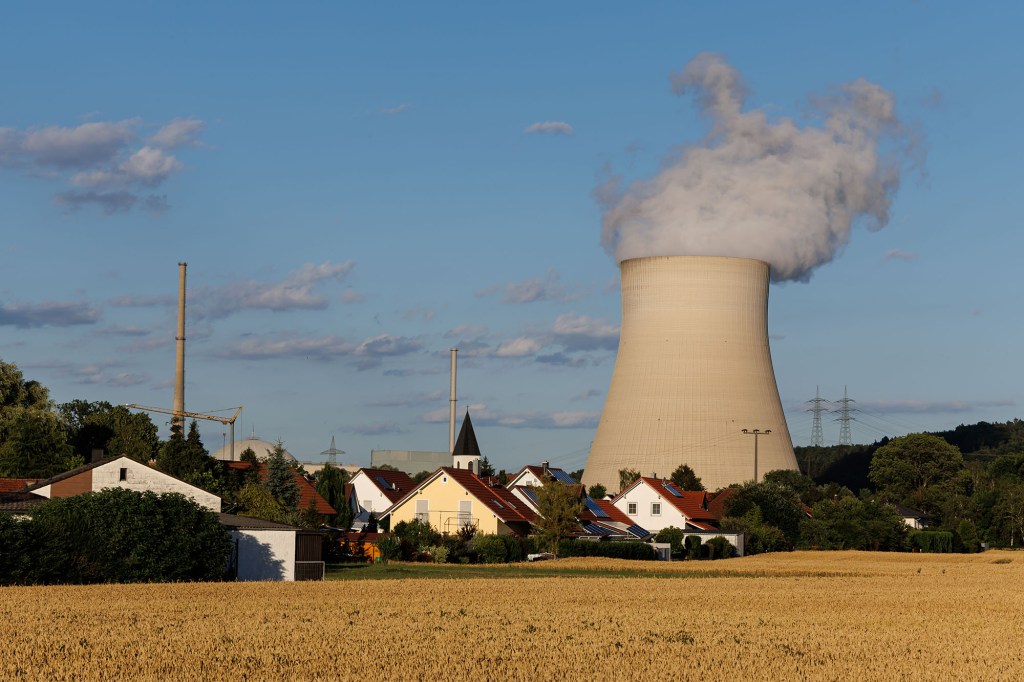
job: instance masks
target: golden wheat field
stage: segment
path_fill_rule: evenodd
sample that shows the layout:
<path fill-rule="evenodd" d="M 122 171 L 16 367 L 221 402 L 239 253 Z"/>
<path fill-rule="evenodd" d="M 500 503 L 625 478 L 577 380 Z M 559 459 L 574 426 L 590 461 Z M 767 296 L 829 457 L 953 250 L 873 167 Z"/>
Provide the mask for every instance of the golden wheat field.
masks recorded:
<path fill-rule="evenodd" d="M 592 574 L 569 577 L 366 580 L 307 583 L 186 584 L 0 588 L 0 679 L 228 679 L 545 680 L 549 679 L 852 680 L 1024 680 L 1024 553 L 991 551 L 977 556 L 855 553 L 788 553 L 708 563 L 648 564 L 601 559 L 572 559 L 541 565 L 593 570 Z M 601 571 L 628 569 L 649 572 L 645 577 L 613 577 Z"/>

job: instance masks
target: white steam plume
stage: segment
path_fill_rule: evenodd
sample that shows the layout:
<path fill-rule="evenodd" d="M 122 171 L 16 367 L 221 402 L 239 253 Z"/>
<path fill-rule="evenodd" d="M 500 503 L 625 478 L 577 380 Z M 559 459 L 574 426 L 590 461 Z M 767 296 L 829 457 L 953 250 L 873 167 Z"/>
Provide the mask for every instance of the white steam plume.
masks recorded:
<path fill-rule="evenodd" d="M 820 119 L 816 125 L 801 127 L 787 117 L 772 123 L 762 110 L 744 111 L 745 90 L 740 74 L 717 54 L 701 53 L 670 79 L 675 94 L 693 94 L 700 109 L 713 123 L 702 145 L 685 147 L 652 179 L 639 181 L 623 189 L 615 178 L 595 192 L 605 206 L 601 243 L 619 262 L 629 258 L 662 255 L 738 256 L 768 261 L 774 281 L 807 280 L 815 268 L 832 260 L 848 241 L 853 223 L 861 221 L 872 231 L 888 224 L 891 200 L 899 186 L 901 170 L 913 152 L 912 135 L 897 118 L 893 96 L 881 87 L 861 79 L 837 87 L 829 96 L 810 99 Z"/>

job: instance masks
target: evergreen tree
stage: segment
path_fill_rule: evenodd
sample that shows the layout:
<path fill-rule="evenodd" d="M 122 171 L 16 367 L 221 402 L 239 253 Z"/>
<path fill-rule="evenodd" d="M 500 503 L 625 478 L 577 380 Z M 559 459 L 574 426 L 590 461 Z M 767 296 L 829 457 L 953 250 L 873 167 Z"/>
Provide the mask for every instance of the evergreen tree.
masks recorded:
<path fill-rule="evenodd" d="M 287 511 L 297 511 L 299 499 L 299 492 L 293 469 L 289 461 L 285 458 L 283 442 L 279 440 L 269 454 L 267 461 L 267 476 L 266 485 L 273 497 L 279 501 Z"/>
<path fill-rule="evenodd" d="M 682 464 L 674 470 L 671 476 L 671 480 L 681 491 L 704 491 L 705 488 L 701 480 L 696 474 L 690 466 Z"/>
<path fill-rule="evenodd" d="M 487 477 L 494 476 L 496 472 L 494 468 L 490 463 L 486 455 L 484 455 L 479 462 L 479 477 Z"/>

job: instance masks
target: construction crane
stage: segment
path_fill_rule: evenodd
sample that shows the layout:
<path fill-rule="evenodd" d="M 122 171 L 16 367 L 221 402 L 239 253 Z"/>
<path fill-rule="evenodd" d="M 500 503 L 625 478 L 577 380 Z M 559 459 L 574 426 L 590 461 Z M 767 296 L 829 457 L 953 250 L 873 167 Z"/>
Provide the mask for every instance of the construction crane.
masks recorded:
<path fill-rule="evenodd" d="M 230 458 L 233 462 L 235 458 L 235 447 L 234 425 L 236 420 L 244 406 L 238 406 L 232 416 L 228 417 L 171 409 L 143 406 L 135 404 L 126 404 L 124 407 L 143 411 L 169 414 L 177 417 L 199 419 L 220 422 L 218 423 L 230 425 Z"/>

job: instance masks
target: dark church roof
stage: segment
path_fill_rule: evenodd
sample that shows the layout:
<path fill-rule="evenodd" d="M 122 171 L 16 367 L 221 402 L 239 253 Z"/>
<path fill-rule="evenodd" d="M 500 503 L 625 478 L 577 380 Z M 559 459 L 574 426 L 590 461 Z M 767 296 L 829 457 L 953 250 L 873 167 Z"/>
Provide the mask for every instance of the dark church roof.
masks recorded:
<path fill-rule="evenodd" d="M 471 456 L 480 457 L 481 453 L 468 411 L 468 409 L 452 454 L 455 456 Z"/>

